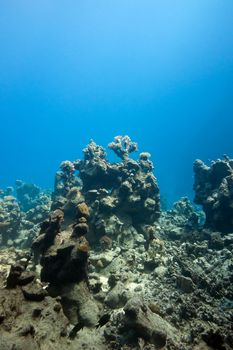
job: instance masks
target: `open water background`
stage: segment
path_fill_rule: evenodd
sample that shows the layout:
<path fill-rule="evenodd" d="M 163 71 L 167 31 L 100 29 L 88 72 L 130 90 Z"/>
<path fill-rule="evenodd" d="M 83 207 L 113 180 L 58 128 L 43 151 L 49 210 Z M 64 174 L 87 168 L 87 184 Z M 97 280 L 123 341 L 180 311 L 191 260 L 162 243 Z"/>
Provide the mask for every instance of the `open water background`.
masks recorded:
<path fill-rule="evenodd" d="M 14 184 L 17 179 L 33 182 L 43 187 L 52 187 L 54 174 L 62 160 L 72 160 L 83 156 L 81 151 L 91 138 L 105 147 L 118 134 L 128 134 L 133 140 L 138 142 L 140 151 L 149 151 L 155 164 L 155 173 L 158 178 L 162 194 L 172 201 L 184 195 L 192 196 L 193 173 L 192 164 L 196 157 L 206 161 L 220 157 L 225 153 L 233 157 L 233 0 L 144 0 L 108 0 L 28 1 L 1 1 L 0 22 L 0 153 L 0 187 Z"/>

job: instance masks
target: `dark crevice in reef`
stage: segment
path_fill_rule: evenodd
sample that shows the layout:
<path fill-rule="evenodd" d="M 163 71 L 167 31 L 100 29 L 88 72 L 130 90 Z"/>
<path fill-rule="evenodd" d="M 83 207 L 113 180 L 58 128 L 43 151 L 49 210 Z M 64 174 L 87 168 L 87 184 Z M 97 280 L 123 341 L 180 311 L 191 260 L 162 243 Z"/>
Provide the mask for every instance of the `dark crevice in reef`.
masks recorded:
<path fill-rule="evenodd" d="M 109 163 L 105 149 L 91 141 L 83 151 L 84 156 L 82 160 L 62 162 L 56 176 L 53 194 L 32 185 L 17 180 L 14 198 L 12 188 L 0 191 L 0 230 L 1 240 L 0 261 L 0 350 L 41 349 L 85 349 L 102 350 L 109 349 L 228 350 L 233 348 L 233 218 L 233 191 L 232 178 L 233 160 L 225 157 L 212 163 L 209 167 L 199 160 L 194 162 L 195 190 L 195 203 L 202 206 L 203 211 L 193 206 L 187 198 L 182 198 L 168 211 L 161 210 L 160 195 L 157 180 L 153 173 L 153 165 L 147 152 L 140 153 L 138 160 L 130 159 L 131 152 L 137 151 L 137 144 L 127 136 L 118 136 L 108 146 L 121 160 L 116 163 Z"/>

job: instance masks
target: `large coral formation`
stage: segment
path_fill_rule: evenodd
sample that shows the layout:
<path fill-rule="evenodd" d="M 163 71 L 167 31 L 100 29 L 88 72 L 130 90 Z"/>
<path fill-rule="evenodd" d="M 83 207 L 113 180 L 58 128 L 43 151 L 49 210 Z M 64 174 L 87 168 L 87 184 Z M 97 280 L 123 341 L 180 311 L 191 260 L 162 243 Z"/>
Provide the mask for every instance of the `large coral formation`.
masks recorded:
<path fill-rule="evenodd" d="M 74 162 L 74 166 L 78 173 L 82 181 L 82 187 L 81 191 L 92 212 L 91 229 L 92 239 L 98 239 L 103 235 L 108 235 L 115 238 L 121 234 L 124 236 L 124 229 L 131 225 L 133 231 L 134 227 L 141 226 L 141 230 L 145 230 L 144 225 L 152 224 L 159 218 L 160 212 L 160 203 L 159 190 L 156 178 L 153 174 L 153 164 L 149 159 L 150 153 L 141 153 L 138 161 L 129 158 L 129 154 L 137 149 L 136 143 L 132 142 L 128 136 L 124 137 L 117 137 L 114 142 L 110 144 L 110 148 L 114 150 L 118 149 L 117 153 L 123 161 L 121 162 L 112 164 L 107 161 L 106 152 L 92 140 L 84 150 L 84 160 L 79 160 Z M 112 232 L 109 232 L 109 221 L 112 221 Z"/>
<path fill-rule="evenodd" d="M 56 175 L 54 191 L 52 197 L 52 209 L 61 208 L 65 211 L 65 220 L 70 221 L 75 219 L 76 211 L 76 207 L 85 201 L 90 209 L 91 215 L 91 219 L 89 223 L 89 234 L 85 220 L 85 216 L 78 221 L 73 227 L 73 235 L 79 235 L 78 231 L 88 234 L 89 241 L 98 242 L 101 237 L 106 235 L 115 240 L 122 238 L 122 242 L 126 239 L 129 231 L 134 235 L 135 227 L 139 228 L 147 239 L 147 226 L 152 224 L 160 217 L 160 200 L 158 184 L 153 172 L 153 165 L 150 159 L 150 154 L 146 152 L 140 154 L 138 162 L 128 157 L 132 152 L 137 150 L 137 144 L 131 140 L 128 136 L 119 136 L 108 146 L 120 157 L 122 161 L 115 163 L 108 162 L 106 153 L 103 147 L 98 145 L 93 140 L 83 149 L 84 159 L 72 162 L 68 161 L 62 162 L 59 170 Z"/>
<path fill-rule="evenodd" d="M 194 184 L 195 197 L 194 202 L 203 206 L 206 217 L 206 226 L 213 229 L 224 233 L 229 232 L 233 232 L 233 160 L 226 156 L 221 160 L 213 161 L 211 166 L 207 166 L 200 160 L 196 160 L 194 164 L 195 183 Z"/>

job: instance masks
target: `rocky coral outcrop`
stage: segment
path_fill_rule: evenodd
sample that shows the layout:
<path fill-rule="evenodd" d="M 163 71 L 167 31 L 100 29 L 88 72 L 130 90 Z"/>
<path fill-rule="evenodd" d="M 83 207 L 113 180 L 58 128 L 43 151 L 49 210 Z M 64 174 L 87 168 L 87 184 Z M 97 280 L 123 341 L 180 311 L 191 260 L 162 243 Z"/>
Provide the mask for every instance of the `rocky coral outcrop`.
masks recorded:
<path fill-rule="evenodd" d="M 150 153 L 141 153 L 138 161 L 129 158 L 130 153 L 138 149 L 136 143 L 132 142 L 128 136 L 123 137 L 119 136 L 109 146 L 121 158 L 121 162 L 112 164 L 107 161 L 106 152 L 102 147 L 97 145 L 92 140 L 84 150 L 84 159 L 73 162 L 78 172 L 83 184 L 82 193 L 91 210 L 92 214 L 90 224 L 90 240 L 97 241 L 103 236 L 107 236 L 113 240 L 122 238 L 122 244 L 126 237 L 133 237 L 129 232 L 133 232 L 137 226 L 141 226 L 141 231 L 147 231 L 143 225 L 148 225 L 154 223 L 160 217 L 160 203 L 159 190 L 156 178 L 153 174 L 153 164 L 149 159 Z"/>
<path fill-rule="evenodd" d="M 217 231 L 225 233 L 233 232 L 233 160 L 225 156 L 224 159 L 218 159 L 217 161 L 213 161 L 210 166 L 205 165 L 201 160 L 196 160 L 194 164 L 194 171 L 195 179 L 194 188 L 195 194 L 194 203 L 202 205 L 202 206 L 206 216 L 206 226 Z"/>
<path fill-rule="evenodd" d="M 87 281 L 87 261 L 89 249 L 89 245 L 84 236 L 85 233 L 83 227 L 77 229 L 77 224 L 73 224 L 73 231 L 68 229 L 63 231 L 62 230 L 61 226 L 64 219 L 64 213 L 61 209 L 57 209 L 51 213 L 49 218 L 42 223 L 39 235 L 34 241 L 32 245 L 33 253 L 34 251 L 35 261 L 37 262 L 40 256 L 40 263 L 42 267 L 41 274 L 41 280 L 49 283 L 53 286 L 58 286 L 62 284 L 78 282 L 83 280 Z M 80 220 L 80 205 L 78 208 L 78 220 Z M 88 226 L 85 221 L 85 227 Z M 84 202 L 82 208 L 84 208 Z"/>
<path fill-rule="evenodd" d="M 24 248 L 30 248 L 32 241 L 36 235 L 38 230 L 38 224 L 46 218 L 50 210 L 51 202 L 51 197 L 49 193 L 41 190 L 40 188 L 32 184 L 29 184 L 19 180 L 16 180 L 16 191 L 17 197 L 13 197 L 14 190 L 13 186 L 5 190 L 1 190 L 0 201 L 0 246 L 7 246 L 12 247 L 12 246 Z"/>
<path fill-rule="evenodd" d="M 140 154 L 138 162 L 129 157 L 131 153 L 137 150 L 137 144 L 131 140 L 128 136 L 117 136 L 109 146 L 122 160 L 117 163 L 110 163 L 107 159 L 107 154 L 103 147 L 98 145 L 92 140 L 83 150 L 84 158 L 73 162 L 69 161 L 65 161 L 61 163 L 60 169 L 56 174 L 54 191 L 52 197 L 52 209 L 61 208 L 64 212 L 67 223 L 75 220 L 77 206 L 82 204 L 85 201 L 88 205 L 91 216 L 89 223 L 89 232 L 87 232 L 87 227 L 85 221 L 85 216 L 78 221 L 74 229 L 74 234 L 83 231 L 88 234 L 88 240 L 94 244 L 101 243 L 101 237 L 108 237 L 113 242 L 117 240 L 123 244 L 134 239 L 135 230 L 139 229 L 146 239 L 148 239 L 148 230 L 147 225 L 152 225 L 160 217 L 160 199 L 158 183 L 153 173 L 153 165 L 150 159 L 150 154 L 146 152 Z"/>
<path fill-rule="evenodd" d="M 7 245 L 7 243 L 11 243 L 17 237 L 20 226 L 21 220 L 21 215 L 20 208 L 17 202 L 16 198 L 11 195 L 6 196 L 2 197 L 4 198 L 0 198 L 0 231 L 1 245 Z"/>
<path fill-rule="evenodd" d="M 42 268 L 40 276 L 42 282 L 48 282 L 49 286 L 48 290 L 51 295 L 60 297 L 63 309 L 65 314 L 74 327 L 71 333 L 71 337 L 75 337 L 76 333 L 84 327 L 94 327 L 98 322 L 99 312 L 99 308 L 92 296 L 89 289 L 88 268 L 89 244 L 85 236 L 88 232 L 89 209 L 85 202 L 76 205 L 76 217 L 73 224 L 67 224 L 67 220 L 65 220 L 66 213 L 62 209 L 57 209 L 52 212 L 47 220 L 42 223 L 39 235 L 34 241 L 32 247 L 36 263 L 40 260 L 40 264 Z"/>

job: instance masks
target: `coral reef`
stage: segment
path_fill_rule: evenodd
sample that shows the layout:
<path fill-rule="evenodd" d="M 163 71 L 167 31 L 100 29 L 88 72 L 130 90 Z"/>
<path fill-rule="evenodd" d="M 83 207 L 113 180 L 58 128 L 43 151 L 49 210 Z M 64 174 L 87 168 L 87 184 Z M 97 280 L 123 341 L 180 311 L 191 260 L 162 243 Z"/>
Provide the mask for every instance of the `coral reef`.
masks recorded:
<path fill-rule="evenodd" d="M 130 155 L 138 146 L 127 137 L 118 136 L 109 146 L 120 158 L 120 162 L 109 163 L 104 148 L 91 141 L 84 150 L 84 160 L 62 162 L 55 178 L 54 191 L 51 198 L 43 191 L 33 195 L 36 186 L 26 186 L 22 181 L 20 186 L 22 194 L 19 201 L 12 196 L 12 188 L 0 191 L 0 230 L 5 249 L 0 250 L 0 349 L 49 349 L 138 350 L 228 350 L 233 349 L 233 235 L 230 222 L 232 161 L 226 157 L 207 167 L 200 161 L 195 162 L 195 203 L 203 205 L 204 213 L 186 198 L 178 200 L 169 211 L 161 211 L 158 183 L 153 173 L 153 165 L 147 152 L 140 153 L 138 161 L 131 159 Z M 20 250 L 28 246 L 31 239 L 32 250 Z"/>
<path fill-rule="evenodd" d="M 10 187 L 5 190 L 1 190 L 0 201 L 0 246 L 30 247 L 33 239 L 37 233 L 39 223 L 47 217 L 50 210 L 51 202 L 51 196 L 49 192 L 43 191 L 38 187 L 32 184 L 28 184 L 17 179 L 15 191 L 18 197 L 13 197 L 14 188 Z"/>
<path fill-rule="evenodd" d="M 118 137 L 116 142 L 120 151 L 122 162 L 112 164 L 107 161 L 106 154 L 103 148 L 97 145 L 92 140 L 84 150 L 84 159 L 73 162 L 76 170 L 77 170 L 82 181 L 82 193 L 92 212 L 90 226 L 90 241 L 94 240 L 98 241 L 103 235 L 107 235 L 112 239 L 118 239 L 127 240 L 125 231 L 129 232 L 129 225 L 133 236 L 135 228 L 140 226 L 140 230 L 147 236 L 147 228 L 144 226 L 152 224 L 160 217 L 160 203 L 159 190 L 156 178 L 153 174 L 153 164 L 149 159 L 150 153 L 141 153 L 138 161 L 129 158 L 129 154 L 136 149 L 136 144 L 127 137 Z M 114 142 L 110 148 L 115 149 Z M 125 143 L 124 149 L 122 144 L 119 140 Z"/>
<path fill-rule="evenodd" d="M 16 188 L 17 198 L 20 206 L 23 211 L 26 211 L 34 207 L 35 207 L 35 200 L 36 202 L 40 193 L 40 188 L 34 184 L 28 183 L 26 183 L 20 180 L 16 180 Z"/>
<path fill-rule="evenodd" d="M 196 160 L 194 164 L 195 183 L 194 184 L 195 197 L 194 202 L 201 205 L 206 216 L 206 227 L 225 233 L 233 232 L 233 160 L 226 156 L 221 160 L 217 160 L 212 162 L 211 166 L 207 166 L 200 160 Z"/>

